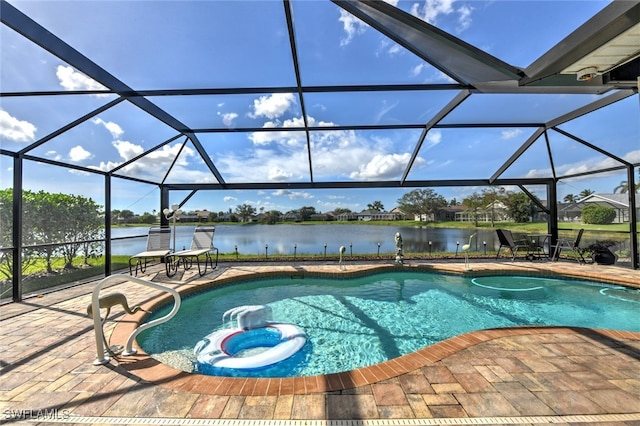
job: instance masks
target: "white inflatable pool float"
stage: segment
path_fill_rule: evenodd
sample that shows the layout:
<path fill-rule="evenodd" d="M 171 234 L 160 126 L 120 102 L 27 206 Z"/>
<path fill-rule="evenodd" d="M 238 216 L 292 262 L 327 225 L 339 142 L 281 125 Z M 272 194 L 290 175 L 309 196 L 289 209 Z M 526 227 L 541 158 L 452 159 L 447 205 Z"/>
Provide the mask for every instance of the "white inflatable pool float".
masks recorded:
<path fill-rule="evenodd" d="M 257 369 L 281 362 L 297 353 L 306 344 L 306 334 L 300 328 L 293 324 L 269 322 L 260 327 L 249 329 L 233 328 L 217 331 L 206 336 L 195 345 L 194 351 L 199 367 L 202 365 L 221 368 L 244 369 Z"/>

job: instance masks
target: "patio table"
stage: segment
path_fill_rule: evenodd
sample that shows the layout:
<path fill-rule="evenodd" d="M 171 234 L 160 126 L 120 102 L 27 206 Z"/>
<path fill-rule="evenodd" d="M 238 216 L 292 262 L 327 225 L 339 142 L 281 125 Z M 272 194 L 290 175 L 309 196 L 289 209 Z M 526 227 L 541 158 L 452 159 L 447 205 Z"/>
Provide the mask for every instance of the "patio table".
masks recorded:
<path fill-rule="evenodd" d="M 527 259 L 532 260 L 541 259 L 549 256 L 549 252 L 545 250 L 545 247 L 548 247 L 548 242 L 551 235 L 549 234 L 530 234 L 526 236 L 526 238 L 529 244 L 528 245 Z"/>

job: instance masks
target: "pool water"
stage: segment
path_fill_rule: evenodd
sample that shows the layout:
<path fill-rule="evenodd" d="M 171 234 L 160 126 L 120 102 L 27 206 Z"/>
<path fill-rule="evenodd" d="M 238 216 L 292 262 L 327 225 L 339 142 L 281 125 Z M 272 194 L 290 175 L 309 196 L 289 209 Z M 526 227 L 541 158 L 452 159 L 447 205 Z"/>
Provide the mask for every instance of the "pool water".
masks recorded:
<path fill-rule="evenodd" d="M 274 321 L 297 324 L 307 335 L 307 343 L 296 356 L 272 366 L 257 370 L 218 370 L 205 372 L 214 375 L 253 377 L 286 377 L 336 373 L 371 365 L 406 354 L 457 335 L 480 329 L 529 325 L 552 325 L 640 331 L 640 290 L 585 281 L 516 276 L 492 276 L 471 278 L 462 276 L 419 272 L 392 272 L 347 279 L 286 277 L 255 280 L 216 288 L 185 298 L 177 315 L 170 321 L 145 331 L 138 336 L 138 342 L 145 352 L 167 364 L 188 371 L 195 371 L 193 349 L 198 341 L 213 331 L 232 326 L 222 323 L 223 314 L 229 309 L 244 305 L 268 305 L 272 309 Z M 171 305 L 157 310 L 151 318 L 166 315 Z"/>

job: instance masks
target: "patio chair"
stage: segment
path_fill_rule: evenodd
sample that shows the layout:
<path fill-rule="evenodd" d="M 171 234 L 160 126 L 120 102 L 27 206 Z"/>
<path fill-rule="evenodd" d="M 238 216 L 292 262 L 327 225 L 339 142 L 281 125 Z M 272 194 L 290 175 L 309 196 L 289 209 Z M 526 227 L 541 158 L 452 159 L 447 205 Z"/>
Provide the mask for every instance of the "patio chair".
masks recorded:
<path fill-rule="evenodd" d="M 556 261 L 559 260 L 560 255 L 563 250 L 569 250 L 574 253 L 577 261 L 581 264 L 586 264 L 586 259 L 585 261 L 584 255 L 588 250 L 585 248 L 580 247 L 581 240 L 583 235 L 584 229 L 580 229 L 574 241 L 568 240 L 558 240 L 554 250 L 552 260 Z"/>
<path fill-rule="evenodd" d="M 194 261 L 198 266 L 198 272 L 200 276 L 206 275 L 209 265 L 213 271 L 217 266 L 219 253 L 218 249 L 213 246 L 213 242 L 215 226 L 198 226 L 194 231 L 190 249 L 175 252 L 170 255 L 168 263 L 169 264 L 168 275 L 172 277 L 176 272 L 181 263 L 185 270 L 189 270 L 193 265 Z M 215 250 L 215 266 L 211 255 Z M 204 270 L 200 262 L 204 259 Z"/>
<path fill-rule="evenodd" d="M 129 264 L 130 274 L 133 275 L 134 264 L 135 266 L 135 275 L 137 275 L 139 269 L 143 274 L 146 270 L 148 260 L 157 259 L 164 262 L 171 251 L 170 245 L 171 229 L 167 227 L 150 227 L 148 233 L 146 251 L 137 254 L 129 258 Z M 168 264 L 165 266 L 168 273 L 169 271 Z"/>
<path fill-rule="evenodd" d="M 524 240 L 514 240 L 512 233 L 508 230 L 500 229 L 496 229 L 500 244 L 496 256 L 496 260 L 499 256 L 502 248 L 508 248 L 511 253 L 512 260 L 515 260 L 517 253 L 520 248 L 529 248 L 528 241 Z"/>

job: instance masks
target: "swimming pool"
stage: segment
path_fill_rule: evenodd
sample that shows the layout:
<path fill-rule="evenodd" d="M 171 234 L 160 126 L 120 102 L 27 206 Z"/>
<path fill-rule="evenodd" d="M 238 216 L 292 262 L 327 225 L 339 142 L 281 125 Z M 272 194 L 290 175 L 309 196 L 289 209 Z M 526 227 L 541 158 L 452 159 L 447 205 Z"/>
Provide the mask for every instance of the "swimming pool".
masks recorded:
<path fill-rule="evenodd" d="M 307 335 L 307 342 L 301 351 L 289 360 L 260 370 L 217 370 L 212 374 L 249 377 L 282 377 L 327 374 L 351 370 L 385 361 L 463 333 L 481 329 L 529 325 L 554 325 L 640 331 L 640 290 L 586 281 L 517 276 L 499 276 L 469 277 L 434 273 L 397 271 L 344 279 L 288 276 L 248 281 L 213 289 L 185 298 L 178 314 L 171 321 L 145 331 L 138 336 L 138 342 L 144 351 L 168 365 L 187 371 L 193 371 L 193 348 L 205 335 L 230 325 L 222 323 L 223 314 L 234 307 L 244 305 L 266 305 L 271 308 L 274 320 L 299 325 Z M 152 317 L 165 315 L 170 307 L 157 309 Z"/>

